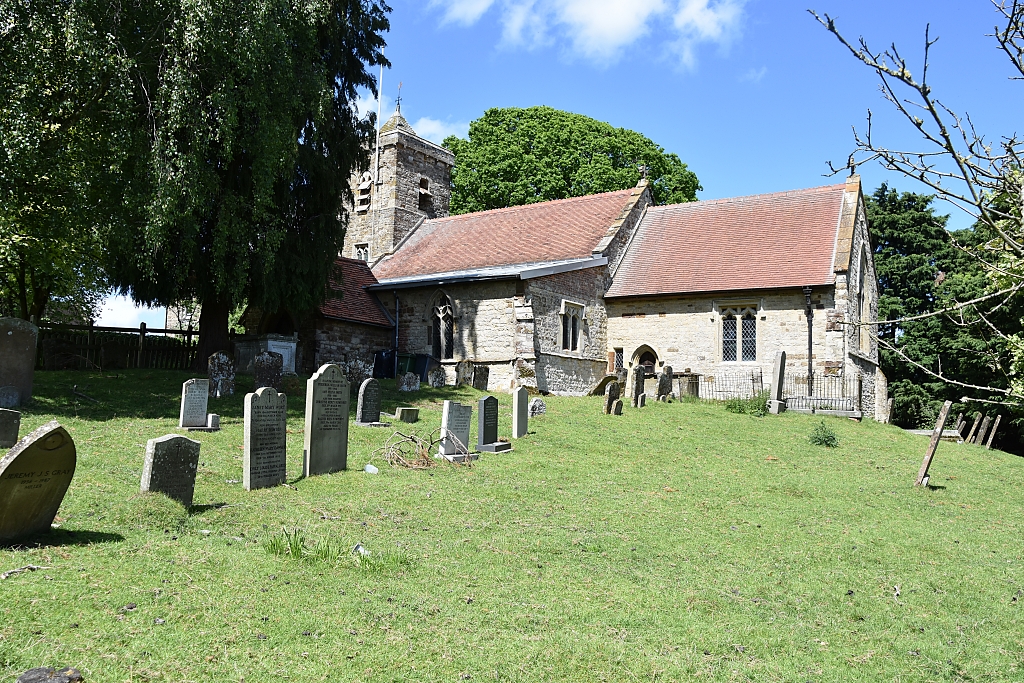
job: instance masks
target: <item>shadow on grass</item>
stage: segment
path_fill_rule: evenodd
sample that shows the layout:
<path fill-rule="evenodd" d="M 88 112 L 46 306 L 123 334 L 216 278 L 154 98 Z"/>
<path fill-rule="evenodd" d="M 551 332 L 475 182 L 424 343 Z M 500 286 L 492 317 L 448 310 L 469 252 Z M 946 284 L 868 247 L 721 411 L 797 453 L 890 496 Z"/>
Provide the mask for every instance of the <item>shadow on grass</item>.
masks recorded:
<path fill-rule="evenodd" d="M 117 533 L 68 530 L 62 528 L 52 530 L 18 543 L 10 544 L 4 547 L 13 550 L 35 548 L 81 546 L 124 541 L 125 537 Z"/>
<path fill-rule="evenodd" d="M 219 503 L 196 505 L 192 505 L 188 510 L 189 516 L 196 516 L 211 510 L 221 509 L 230 505 L 224 502 Z"/>

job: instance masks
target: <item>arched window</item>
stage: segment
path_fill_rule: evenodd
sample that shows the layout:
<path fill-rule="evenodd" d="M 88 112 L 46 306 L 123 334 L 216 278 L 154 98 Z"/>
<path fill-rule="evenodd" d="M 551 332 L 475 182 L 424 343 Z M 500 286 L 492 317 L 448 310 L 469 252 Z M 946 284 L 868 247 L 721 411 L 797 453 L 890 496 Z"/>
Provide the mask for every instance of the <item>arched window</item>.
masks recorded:
<path fill-rule="evenodd" d="M 756 311 L 750 308 L 744 309 L 726 309 L 722 311 L 722 362 L 757 362 L 757 324 Z"/>
<path fill-rule="evenodd" d="M 869 353 L 871 346 L 870 328 L 864 326 L 870 321 L 871 317 L 869 293 L 867 287 L 868 263 L 866 253 L 862 252 L 860 257 L 858 291 L 858 304 L 859 324 L 856 329 L 858 347 L 862 352 Z"/>
<path fill-rule="evenodd" d="M 563 301 L 561 309 L 561 322 L 562 326 L 561 343 L 561 347 L 563 351 L 579 351 L 580 347 L 581 325 L 584 314 L 584 306 L 573 302 Z"/>
<path fill-rule="evenodd" d="M 432 309 L 432 323 L 431 327 L 432 355 L 438 359 L 452 359 L 454 355 L 454 336 L 453 311 L 450 299 L 442 293 Z"/>

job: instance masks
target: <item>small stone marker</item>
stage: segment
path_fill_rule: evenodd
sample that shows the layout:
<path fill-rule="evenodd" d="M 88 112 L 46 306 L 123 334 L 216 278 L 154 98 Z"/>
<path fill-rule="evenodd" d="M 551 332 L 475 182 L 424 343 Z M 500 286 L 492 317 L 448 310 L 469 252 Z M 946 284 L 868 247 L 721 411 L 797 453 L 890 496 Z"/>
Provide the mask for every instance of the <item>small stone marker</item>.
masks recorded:
<path fill-rule="evenodd" d="M 672 381 L 673 371 L 671 366 L 666 365 L 658 376 L 658 380 L 656 394 L 658 400 L 666 401 L 665 397 L 671 397 L 672 391 Z"/>
<path fill-rule="evenodd" d="M 982 422 L 977 435 L 973 443 L 978 444 L 983 444 L 991 422 L 991 418 L 989 416 L 985 416 Z"/>
<path fill-rule="evenodd" d="M 529 404 L 529 417 L 532 418 L 546 413 L 546 404 L 542 397 L 534 397 Z"/>
<path fill-rule="evenodd" d="M 217 414 L 207 414 L 207 420 L 206 431 L 219 431 L 220 427 L 220 416 Z"/>
<path fill-rule="evenodd" d="M 433 368 L 429 371 L 427 376 L 429 385 L 434 388 L 443 388 L 446 384 L 446 374 L 443 366 L 438 366 Z"/>
<path fill-rule="evenodd" d="M 412 372 L 409 372 L 402 376 L 398 381 L 398 385 L 397 387 L 399 391 L 409 392 L 420 391 L 420 381 L 419 376 Z"/>
<path fill-rule="evenodd" d="M 21 412 L 8 409 L 0 409 L 0 448 L 10 448 L 17 444 L 20 427 Z"/>
<path fill-rule="evenodd" d="M 243 485 L 246 491 L 278 485 L 286 481 L 286 404 L 287 396 L 270 387 L 262 387 L 254 393 L 246 394 L 244 404 L 244 432 Z"/>
<path fill-rule="evenodd" d="M 612 382 L 608 384 L 605 397 L 604 408 L 604 414 L 611 414 L 613 404 L 620 398 L 620 385 L 616 382 Z"/>
<path fill-rule="evenodd" d="M 162 437 L 148 440 L 146 450 L 140 488 L 141 492 L 153 492 L 162 493 L 179 502 L 188 509 L 193 503 L 196 476 L 200 453 L 200 442 L 179 435 L 169 434 Z"/>
<path fill-rule="evenodd" d="M 526 387 L 520 387 L 513 392 L 513 423 L 512 434 L 513 438 L 521 438 L 527 434 L 529 417 L 528 406 L 529 395 Z"/>
<path fill-rule="evenodd" d="M 407 423 L 414 423 L 418 421 L 418 415 L 419 409 L 412 407 L 400 407 L 396 409 L 395 416 L 396 420 Z"/>
<path fill-rule="evenodd" d="M 51 421 L 27 435 L 0 460 L 0 545 L 6 545 L 31 535 L 49 530 L 74 475 L 76 464 L 76 449 L 73 439 L 57 421 Z"/>
<path fill-rule="evenodd" d="M 209 393 L 209 379 L 190 379 L 183 383 L 180 409 L 179 428 L 205 428 L 207 424 L 207 412 Z"/>
<path fill-rule="evenodd" d="M 474 389 L 481 391 L 486 391 L 488 386 L 489 374 L 489 367 L 485 365 L 475 365 L 473 371 L 473 377 L 472 384 Z"/>
<path fill-rule="evenodd" d="M 645 407 L 646 403 L 646 395 L 645 393 L 641 393 L 639 397 L 638 403 L 638 407 Z"/>
<path fill-rule="evenodd" d="M 935 428 L 933 431 L 927 451 L 915 482 L 915 486 L 927 486 L 929 478 L 928 472 L 939 442 L 940 442 L 943 430 L 952 402 L 947 400 L 943 406 L 937 419 Z"/>
<path fill-rule="evenodd" d="M 7 409 L 19 407 L 21 402 L 20 398 L 21 394 L 17 387 L 10 385 L 0 387 L 0 408 L 7 408 Z"/>
<path fill-rule="evenodd" d="M 645 367 L 639 363 L 634 370 L 632 391 L 630 396 L 633 407 L 640 407 L 640 398 L 645 392 Z"/>
<path fill-rule="evenodd" d="M 347 469 L 347 458 L 350 388 L 346 376 L 337 364 L 325 364 L 306 382 L 306 392 L 303 467 L 303 475 L 307 477 Z"/>
<path fill-rule="evenodd" d="M 618 399 L 613 403 L 612 410 L 612 415 L 622 415 L 623 408 L 623 404 L 622 400 Z"/>
<path fill-rule="evenodd" d="M 992 445 L 996 432 L 1001 420 L 1001 415 L 997 415 L 997 416 L 990 432 L 985 446 L 986 450 L 990 449 Z"/>
<path fill-rule="evenodd" d="M 276 390 L 280 392 L 283 367 L 283 357 L 280 353 L 269 351 L 264 351 L 256 356 L 254 363 L 255 389 L 263 387 L 272 387 Z"/>
<path fill-rule="evenodd" d="M 478 437 L 477 450 L 485 452 L 503 452 L 511 449 L 511 443 L 498 442 L 498 399 L 492 396 L 486 396 L 478 400 Z"/>
<path fill-rule="evenodd" d="M 472 413 L 472 406 L 465 406 L 453 401 L 445 400 L 443 404 L 442 422 L 438 455 L 452 462 L 464 462 L 479 457 L 468 452 L 469 435 Z"/>
<path fill-rule="evenodd" d="M 786 405 L 783 399 L 786 359 L 786 355 L 785 351 L 779 351 L 776 355 L 773 367 L 772 381 L 771 390 L 768 408 L 770 414 L 778 414 L 785 411 Z"/>
<path fill-rule="evenodd" d="M 972 427 L 965 441 L 967 443 L 972 443 L 978 427 L 982 417 L 982 413 L 978 412 L 975 417 Z"/>
<path fill-rule="evenodd" d="M 17 403 L 8 404 L 13 393 L 7 392 L 8 400 L 0 407 L 13 408 L 28 402 L 32 396 L 38 334 L 38 328 L 30 322 L 16 318 L 0 318 L 0 387 L 14 387 L 17 392 Z"/>
<path fill-rule="evenodd" d="M 219 351 L 209 356 L 208 361 L 209 396 L 217 398 L 233 395 L 235 378 L 235 365 L 233 360 L 225 351 Z"/>
<path fill-rule="evenodd" d="M 370 378 L 363 381 L 359 389 L 356 416 L 356 425 L 363 427 L 388 427 L 390 423 L 380 422 L 381 410 L 381 392 L 378 380 Z"/>

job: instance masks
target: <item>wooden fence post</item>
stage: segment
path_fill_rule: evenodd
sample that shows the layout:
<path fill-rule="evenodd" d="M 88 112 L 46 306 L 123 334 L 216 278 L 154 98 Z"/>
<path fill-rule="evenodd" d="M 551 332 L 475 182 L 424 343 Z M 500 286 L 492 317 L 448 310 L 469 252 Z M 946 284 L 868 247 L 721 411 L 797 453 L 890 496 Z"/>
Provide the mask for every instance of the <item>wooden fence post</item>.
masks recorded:
<path fill-rule="evenodd" d="M 937 419 L 935 428 L 932 434 L 928 448 L 915 482 L 915 486 L 926 486 L 929 478 L 928 473 L 931 463 L 941 438 L 942 433 L 952 402 L 947 400 L 943 406 Z"/>

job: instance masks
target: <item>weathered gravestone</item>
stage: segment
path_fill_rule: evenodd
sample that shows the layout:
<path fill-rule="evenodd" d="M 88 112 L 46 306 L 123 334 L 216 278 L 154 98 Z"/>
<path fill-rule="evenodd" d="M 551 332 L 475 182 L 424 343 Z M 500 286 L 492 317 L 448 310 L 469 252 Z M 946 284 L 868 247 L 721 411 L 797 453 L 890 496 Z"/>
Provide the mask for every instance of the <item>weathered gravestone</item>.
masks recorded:
<path fill-rule="evenodd" d="M 430 369 L 427 376 L 429 385 L 434 388 L 440 388 L 446 386 L 446 375 L 444 367 L 440 366 Z"/>
<path fill-rule="evenodd" d="M 420 381 L 419 376 L 412 372 L 409 372 L 399 378 L 397 387 L 399 391 L 410 392 L 420 391 Z"/>
<path fill-rule="evenodd" d="M 0 460 L 0 545 L 9 544 L 32 535 L 49 530 L 74 475 L 76 464 L 76 449 L 72 438 L 58 422 L 51 421 L 27 435 Z"/>
<path fill-rule="evenodd" d="M 532 418 L 542 414 L 546 414 L 546 404 L 541 397 L 534 397 L 529 403 L 529 417 Z"/>
<path fill-rule="evenodd" d="M 952 402 L 947 400 L 941 409 L 934 428 L 927 451 L 915 482 L 915 486 L 927 486 L 929 479 L 929 470 L 938 445 L 941 439 L 942 433 Z"/>
<path fill-rule="evenodd" d="M 472 385 L 474 366 L 473 361 L 465 360 L 463 361 L 458 361 L 455 366 L 455 386 Z"/>
<path fill-rule="evenodd" d="M 486 391 L 488 387 L 489 375 L 489 367 L 485 365 L 475 365 L 473 371 L 473 376 L 472 385 L 474 389 L 481 391 Z"/>
<path fill-rule="evenodd" d="M 395 414 L 395 418 L 399 421 L 407 423 L 414 423 L 418 421 L 418 408 L 410 407 L 398 407 Z"/>
<path fill-rule="evenodd" d="M 623 407 L 623 401 L 620 399 L 618 399 L 613 402 L 612 409 L 612 415 L 622 415 Z"/>
<path fill-rule="evenodd" d="M 286 395 L 278 392 L 271 387 L 264 387 L 246 395 L 244 403 L 244 433 L 243 484 L 246 491 L 279 485 L 286 481 Z"/>
<path fill-rule="evenodd" d="M 665 401 L 672 393 L 672 385 L 673 371 L 671 366 L 665 365 L 658 377 L 657 389 L 656 392 L 658 400 Z"/>
<path fill-rule="evenodd" d="M 768 404 L 769 414 L 778 414 L 785 411 L 786 405 L 783 399 L 786 359 L 786 355 L 785 351 L 779 351 L 776 355 L 774 362 L 770 398 Z"/>
<path fill-rule="evenodd" d="M 965 440 L 966 443 L 972 443 L 978 427 L 980 422 L 982 418 L 982 414 L 979 412 L 977 412 L 974 421 L 968 435 Z"/>
<path fill-rule="evenodd" d="M 991 422 L 991 416 L 985 416 L 982 422 L 979 430 L 977 435 L 972 443 L 979 444 L 983 444 L 989 427 Z"/>
<path fill-rule="evenodd" d="M 633 380 L 630 397 L 632 402 L 633 407 L 640 407 L 640 398 L 645 392 L 645 366 L 638 364 L 634 370 L 633 375 Z"/>
<path fill-rule="evenodd" d="M 180 435 L 169 434 L 162 437 L 148 440 L 146 450 L 140 488 L 142 492 L 162 493 L 179 502 L 187 508 L 192 506 L 201 443 Z"/>
<path fill-rule="evenodd" d="M 498 441 L 498 400 L 492 396 L 486 396 L 478 400 L 478 439 L 477 450 L 487 452 L 500 452 L 510 450 L 512 446 L 508 443 Z"/>
<path fill-rule="evenodd" d="M 283 356 L 279 353 L 268 351 L 264 351 L 256 356 L 254 362 L 254 368 L 255 388 L 258 389 L 262 387 L 273 387 L 276 391 L 280 391 L 282 378 Z"/>
<path fill-rule="evenodd" d="M 179 428 L 207 428 L 207 412 L 209 392 L 209 379 L 190 379 L 183 383 L 180 409 Z"/>
<path fill-rule="evenodd" d="M 208 361 L 209 395 L 216 398 L 233 395 L 235 378 L 235 366 L 234 361 L 225 351 L 219 351 L 209 356 Z"/>
<path fill-rule="evenodd" d="M 646 406 L 646 394 L 642 393 L 639 397 L 637 404 L 637 407 L 641 407 L 641 408 Z"/>
<path fill-rule="evenodd" d="M 520 387 L 513 392 L 513 421 L 512 436 L 515 438 L 521 438 L 527 434 L 529 417 L 528 408 L 529 395 L 526 387 Z"/>
<path fill-rule="evenodd" d="M 0 407 L 11 408 L 28 403 L 32 396 L 33 384 L 33 374 L 35 369 L 38 328 L 32 323 L 16 318 L 0 318 L 0 387 L 14 387 L 17 392 L 17 402 L 12 402 L 13 392 L 7 391 L 8 397 Z"/>
<path fill-rule="evenodd" d="M 20 426 L 21 413 L 14 410 L 0 408 L 0 448 L 10 448 L 17 444 Z"/>
<path fill-rule="evenodd" d="M 604 414 L 612 414 L 612 408 L 614 404 L 620 397 L 620 385 L 616 382 L 610 382 L 607 387 L 604 404 Z"/>
<path fill-rule="evenodd" d="M 452 462 L 463 462 L 477 458 L 477 456 L 468 452 L 469 435 L 472 412 L 472 406 L 465 406 L 453 401 L 446 400 L 443 404 L 442 421 L 438 455 Z"/>
<path fill-rule="evenodd" d="M 303 461 L 303 475 L 307 477 L 346 469 L 350 396 L 350 387 L 343 371 L 337 364 L 325 364 L 307 381 Z"/>
<path fill-rule="evenodd" d="M 378 380 L 371 378 L 363 382 L 359 389 L 356 416 L 356 425 L 363 427 L 387 427 L 390 423 L 381 422 L 381 390 Z"/>
<path fill-rule="evenodd" d="M 19 407 L 21 394 L 17 387 L 11 385 L 0 387 L 0 408 L 12 408 Z"/>
<path fill-rule="evenodd" d="M 995 435 L 1000 423 L 1001 419 L 1001 415 L 997 415 L 997 416 L 994 422 L 987 441 L 985 445 L 986 450 L 990 449 L 994 440 Z"/>

